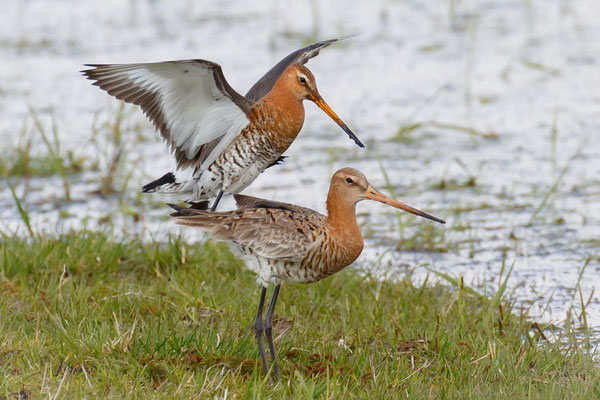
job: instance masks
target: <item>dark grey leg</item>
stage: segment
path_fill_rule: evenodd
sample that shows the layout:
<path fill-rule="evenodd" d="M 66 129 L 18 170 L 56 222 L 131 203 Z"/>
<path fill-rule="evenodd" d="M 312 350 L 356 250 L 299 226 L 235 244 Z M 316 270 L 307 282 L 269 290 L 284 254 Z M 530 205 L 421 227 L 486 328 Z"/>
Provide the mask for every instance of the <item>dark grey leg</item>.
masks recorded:
<path fill-rule="evenodd" d="M 221 199 L 224 193 L 224 191 L 222 190 L 220 190 L 210 210 L 212 212 L 214 212 L 216 210 L 217 206 Z"/>
<path fill-rule="evenodd" d="M 263 364 L 265 375 L 268 374 L 269 368 L 263 340 L 264 327 L 262 319 L 262 315 L 266 292 L 267 288 L 263 286 L 261 292 L 257 313 L 254 322 L 254 330 L 257 338 L 260 355 Z"/>
<path fill-rule="evenodd" d="M 265 317 L 264 324 L 264 330 L 269 348 L 271 356 L 271 360 L 273 364 L 273 372 L 275 380 L 278 381 L 280 380 L 280 375 L 279 368 L 276 356 L 276 353 L 272 337 L 272 323 L 273 313 L 278 296 L 281 284 L 275 286 L 269 306 Z"/>

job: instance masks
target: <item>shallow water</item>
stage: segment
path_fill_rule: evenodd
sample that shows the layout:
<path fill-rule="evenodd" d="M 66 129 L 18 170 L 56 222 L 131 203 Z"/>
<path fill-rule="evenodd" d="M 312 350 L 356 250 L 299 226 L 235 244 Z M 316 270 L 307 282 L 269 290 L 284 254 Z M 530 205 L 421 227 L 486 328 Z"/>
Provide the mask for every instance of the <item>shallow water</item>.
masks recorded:
<path fill-rule="evenodd" d="M 34 114 L 49 136 L 54 119 L 63 155 L 68 149 L 83 160 L 84 172 L 68 176 L 72 201 L 65 201 L 61 178 L 10 178 L 30 215 L 34 230 L 53 232 L 82 226 L 104 229 L 110 225 L 116 234 L 140 232 L 155 238 L 178 231 L 197 238 L 199 234 L 177 228 L 166 218 L 165 198 L 137 195 L 139 186 L 173 168 L 173 162 L 150 125 L 134 107 L 125 107 L 121 132 L 122 150 L 115 183 L 123 193 L 104 196 L 93 194 L 119 146 L 106 139 L 120 104 L 77 74 L 84 63 L 161 61 L 166 59 L 203 58 L 220 62 L 230 85 L 243 94 L 264 72 L 285 55 L 310 41 L 359 32 L 357 37 L 327 49 L 309 63 L 324 98 L 366 144 L 366 150 L 359 149 L 314 105 L 306 104 L 307 116 L 303 132 L 288 152 L 285 164 L 262 174 L 246 193 L 263 197 L 291 201 L 323 211 L 329 176 L 343 165 L 361 169 L 376 187 L 449 222 L 444 227 L 403 214 L 400 225 L 396 213 L 379 204 L 362 202 L 357 209 L 368 242 L 359 264 L 392 279 L 410 273 L 422 280 L 429 272 L 424 266 L 465 278 L 465 283 L 495 289 L 503 259 L 514 268 L 509 283 L 524 308 L 533 305 L 530 314 L 560 322 L 572 306 L 576 316 L 580 313 L 579 295 L 573 292 L 583 267 L 580 286 L 592 326 L 600 328 L 600 299 L 595 289 L 600 283 L 600 124 L 597 117 L 600 104 L 600 12 L 595 1 L 452 1 L 448 2 L 396 1 L 366 2 L 349 6 L 340 1 L 282 2 L 134 1 L 77 2 L 4 0 L 0 21 L 0 136 L 4 157 L 31 137 L 34 155 L 47 152 L 33 122 Z M 26 233 L 9 190 L 5 186 L 0 194 L 0 219 L 3 232 Z"/>

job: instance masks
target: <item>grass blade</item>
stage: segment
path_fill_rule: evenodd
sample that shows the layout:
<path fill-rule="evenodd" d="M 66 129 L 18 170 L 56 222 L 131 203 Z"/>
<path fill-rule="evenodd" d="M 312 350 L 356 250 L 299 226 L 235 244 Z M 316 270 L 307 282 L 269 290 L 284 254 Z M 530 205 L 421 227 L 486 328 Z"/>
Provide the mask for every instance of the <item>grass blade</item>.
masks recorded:
<path fill-rule="evenodd" d="M 29 216 L 27 211 L 23 208 L 22 204 L 15 191 L 14 187 L 9 183 L 8 184 L 9 188 L 17 206 L 18 210 L 22 220 L 24 223 L 31 237 L 34 237 L 34 233 L 30 224 Z"/>

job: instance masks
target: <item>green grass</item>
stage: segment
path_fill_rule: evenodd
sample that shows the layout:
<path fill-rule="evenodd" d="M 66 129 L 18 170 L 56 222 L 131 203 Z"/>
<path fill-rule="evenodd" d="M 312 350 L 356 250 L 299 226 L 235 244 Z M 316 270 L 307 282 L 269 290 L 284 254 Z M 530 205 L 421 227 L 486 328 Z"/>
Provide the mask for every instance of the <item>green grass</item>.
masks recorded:
<path fill-rule="evenodd" d="M 91 193 L 103 195 L 121 193 L 133 174 L 133 169 L 125 169 L 123 163 L 127 154 L 124 144 L 132 142 L 137 144 L 148 140 L 141 128 L 131 117 L 136 108 L 127 108 L 124 103 L 120 103 L 117 109 L 98 113 L 94 119 L 89 140 L 80 146 L 92 146 L 93 155 L 83 156 L 79 149 L 65 150 L 59 134 L 57 122 L 52 111 L 48 122 L 48 116 L 39 115 L 37 111 L 31 108 L 15 143 L 6 144 L 0 155 L 0 179 L 10 180 L 14 182 L 31 178 L 59 177 L 64 188 L 64 201 L 71 201 L 70 186 L 76 175 L 88 171 L 94 172 L 99 185 Z M 134 158 L 132 164 L 137 165 Z"/>
<path fill-rule="evenodd" d="M 68 174 L 74 174 L 82 171 L 82 160 L 75 157 L 71 151 L 66 154 L 65 163 L 61 165 L 61 169 L 57 169 L 56 158 L 48 153 L 32 154 L 29 148 L 16 148 L 4 151 L 4 155 L 0 157 L 0 178 L 21 177 L 47 177 L 57 175 L 64 171 Z"/>
<path fill-rule="evenodd" d="M 68 176 L 82 172 L 85 160 L 81 157 L 76 156 L 72 150 L 62 151 L 55 119 L 52 113 L 50 134 L 35 111 L 30 107 L 30 116 L 24 124 L 19 135 L 18 143 L 6 146 L 0 157 L 0 178 L 12 178 L 16 177 L 27 178 L 41 178 L 53 176 L 60 176 L 64 192 L 64 199 L 69 201 L 71 196 Z M 44 144 L 43 151 L 33 150 L 33 142 L 36 133 Z M 33 125 L 31 130 L 29 124 Z"/>
<path fill-rule="evenodd" d="M 250 274 L 221 244 L 187 244 L 176 237 L 163 244 L 143 242 L 135 237 L 115 240 L 102 233 L 78 232 L 56 237 L 4 238 L 0 246 L 0 398 L 11 399 L 26 393 L 28 398 L 242 398 L 418 398 L 596 398 L 600 393 L 600 374 L 584 341 L 574 336 L 572 327 L 558 331 L 535 329 L 525 316 L 515 314 L 504 291 L 505 277 L 499 280 L 498 294 L 488 298 L 474 293 L 457 279 L 456 286 L 415 285 L 408 280 L 381 282 L 349 269 L 319 283 L 308 285 L 284 284 L 276 311 L 274 331 L 284 383 L 272 387 L 262 376 L 252 326 L 259 290 Z"/>
<path fill-rule="evenodd" d="M 84 160 L 80 157 L 76 156 L 72 151 L 58 153 L 59 149 L 58 140 L 49 141 L 46 137 L 44 143 L 47 147 L 39 151 L 33 151 L 32 147 L 33 139 L 31 134 L 21 132 L 21 139 L 18 144 L 11 146 L 5 146 L 0 157 L 0 178 L 24 177 L 28 178 L 33 177 L 46 177 L 58 175 L 64 178 L 68 175 L 76 174 L 82 171 L 84 167 Z"/>

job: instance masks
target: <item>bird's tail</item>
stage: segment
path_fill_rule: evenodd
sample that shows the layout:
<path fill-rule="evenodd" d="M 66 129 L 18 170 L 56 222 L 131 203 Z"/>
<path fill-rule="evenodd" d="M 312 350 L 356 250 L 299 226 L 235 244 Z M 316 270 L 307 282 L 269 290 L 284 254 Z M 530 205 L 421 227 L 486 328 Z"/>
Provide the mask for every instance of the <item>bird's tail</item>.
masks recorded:
<path fill-rule="evenodd" d="M 169 215 L 175 219 L 177 224 L 181 225 L 197 227 L 204 230 L 209 230 L 223 222 L 223 219 L 228 212 L 212 212 L 191 207 L 185 207 L 174 204 L 167 204 L 176 211 Z"/>
<path fill-rule="evenodd" d="M 172 172 L 169 172 L 161 177 L 147 184 L 142 187 L 142 193 L 178 193 L 182 194 L 182 193 L 187 191 L 189 185 L 185 185 L 186 182 L 178 180 Z"/>

